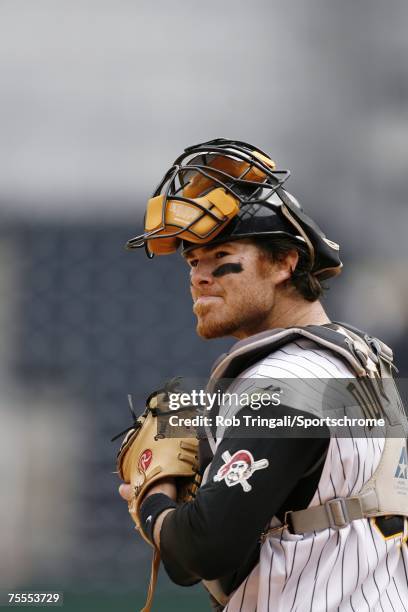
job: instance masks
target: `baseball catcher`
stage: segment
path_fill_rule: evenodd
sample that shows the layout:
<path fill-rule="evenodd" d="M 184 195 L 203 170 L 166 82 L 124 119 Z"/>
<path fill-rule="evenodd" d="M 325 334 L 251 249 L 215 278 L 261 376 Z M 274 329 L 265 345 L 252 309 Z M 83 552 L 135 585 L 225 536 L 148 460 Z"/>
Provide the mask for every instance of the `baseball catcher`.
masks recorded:
<path fill-rule="evenodd" d="M 280 392 L 283 401 L 263 404 L 218 402 L 212 406 L 204 436 L 162 437 L 157 421 L 168 412 L 168 387 L 150 396 L 146 410 L 127 434 L 118 456 L 118 472 L 124 482 L 119 489 L 143 538 L 154 548 L 154 558 L 151 587 L 145 610 L 150 610 L 159 557 L 172 581 L 182 586 L 203 583 L 215 610 L 232 612 L 347 611 L 408 611 L 408 495 L 407 420 L 395 382 L 392 350 L 382 341 L 344 323 L 332 322 L 321 304 L 323 282 L 341 273 L 339 246 L 327 237 L 285 187 L 290 171 L 279 169 L 266 152 L 240 141 L 218 139 L 187 148 L 171 165 L 147 204 L 144 231 L 128 241 L 128 249 L 144 248 L 148 257 L 173 254 L 180 249 L 190 271 L 191 293 L 198 334 L 206 339 L 232 335 L 238 342 L 216 361 L 206 389 L 209 394 L 225 390 L 254 397 L 255 391 L 273 388 Z M 335 422 L 349 423 L 349 413 L 365 426 L 339 435 L 323 417 L 329 408 L 342 417 Z M 264 435 L 272 423 L 281 423 L 278 435 Z M 251 429 L 251 435 L 232 424 L 237 419 Z M 304 423 L 313 423 L 313 434 L 304 435 Z M 350 404 L 344 400 L 345 393 L 353 397 Z"/>

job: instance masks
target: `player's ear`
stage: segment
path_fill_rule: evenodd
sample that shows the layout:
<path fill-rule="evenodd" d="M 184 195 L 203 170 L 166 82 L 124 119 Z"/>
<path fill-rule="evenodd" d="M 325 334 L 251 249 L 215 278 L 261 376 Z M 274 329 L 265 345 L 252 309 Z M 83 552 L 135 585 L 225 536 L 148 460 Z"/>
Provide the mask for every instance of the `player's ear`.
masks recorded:
<path fill-rule="evenodd" d="M 298 263 L 299 257 L 298 251 L 295 249 L 291 249 L 291 250 L 279 255 L 275 260 L 275 270 L 274 279 L 277 285 L 290 279 Z"/>

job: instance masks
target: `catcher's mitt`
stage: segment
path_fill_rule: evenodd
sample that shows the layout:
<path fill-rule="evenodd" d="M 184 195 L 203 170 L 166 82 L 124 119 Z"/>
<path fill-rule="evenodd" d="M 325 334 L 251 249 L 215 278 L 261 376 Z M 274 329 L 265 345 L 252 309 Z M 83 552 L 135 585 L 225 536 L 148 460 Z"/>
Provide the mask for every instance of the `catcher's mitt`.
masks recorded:
<path fill-rule="evenodd" d="M 129 504 L 129 512 L 143 538 L 151 544 L 141 528 L 139 509 L 147 491 L 155 483 L 165 478 L 172 477 L 176 479 L 178 495 L 178 502 L 188 501 L 192 499 L 199 485 L 200 478 L 198 474 L 198 440 L 194 437 L 183 438 L 165 437 L 158 432 L 158 422 L 157 417 L 161 415 L 174 414 L 174 410 L 168 410 L 167 401 L 169 386 L 149 396 L 144 413 L 135 420 L 134 426 L 129 430 L 123 441 L 117 456 L 117 470 L 119 475 L 125 483 L 130 483 L 134 492 L 134 498 Z"/>

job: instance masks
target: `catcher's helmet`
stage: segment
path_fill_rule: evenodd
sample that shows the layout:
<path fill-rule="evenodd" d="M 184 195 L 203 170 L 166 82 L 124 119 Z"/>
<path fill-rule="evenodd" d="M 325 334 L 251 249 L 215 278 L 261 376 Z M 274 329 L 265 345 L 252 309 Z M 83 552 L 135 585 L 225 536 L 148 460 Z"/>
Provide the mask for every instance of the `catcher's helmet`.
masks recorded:
<path fill-rule="evenodd" d="M 288 236 L 307 246 L 311 260 L 311 272 L 321 280 L 338 274 L 342 266 L 339 256 L 339 246 L 326 238 L 322 231 L 303 211 L 296 199 L 284 189 L 283 185 L 290 175 L 290 171 L 277 169 L 275 163 L 261 150 L 244 142 L 222 139 L 218 139 L 186 148 L 183 154 L 177 158 L 160 183 L 148 203 L 145 218 L 145 232 L 127 241 L 127 248 L 132 249 L 144 246 L 149 257 L 175 252 L 182 242 L 184 251 L 200 246 L 219 243 L 252 236 Z"/>

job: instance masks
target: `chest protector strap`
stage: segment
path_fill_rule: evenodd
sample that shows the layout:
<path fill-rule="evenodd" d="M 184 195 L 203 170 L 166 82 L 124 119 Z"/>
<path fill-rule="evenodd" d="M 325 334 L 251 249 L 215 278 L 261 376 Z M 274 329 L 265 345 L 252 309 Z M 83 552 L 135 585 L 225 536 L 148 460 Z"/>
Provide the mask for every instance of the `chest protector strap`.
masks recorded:
<path fill-rule="evenodd" d="M 334 323 L 329 326 L 311 326 L 272 330 L 257 334 L 246 340 L 236 343 L 228 354 L 221 356 L 214 366 L 208 387 L 211 392 L 219 388 L 220 378 L 235 378 L 245 370 L 284 345 L 302 337 L 311 340 L 323 348 L 330 350 L 346 361 L 357 378 L 365 378 L 370 385 L 372 393 L 382 406 L 386 400 L 397 420 L 400 430 L 402 425 L 405 435 L 408 430 L 407 419 L 396 385 L 392 378 L 393 362 L 393 354 L 391 349 L 381 341 L 342 323 Z M 376 470 L 357 495 L 349 497 L 331 499 L 322 505 L 309 507 L 303 510 L 285 513 L 285 523 L 292 533 L 298 534 L 330 528 L 341 529 L 348 525 L 354 520 L 379 516 L 394 515 L 408 517 L 408 471 L 407 438 L 395 437 L 387 434 L 382 455 Z M 386 379 L 390 379 L 387 384 L 387 395 L 382 392 L 382 382 Z M 210 445 L 215 453 L 215 441 L 210 439 Z"/>

